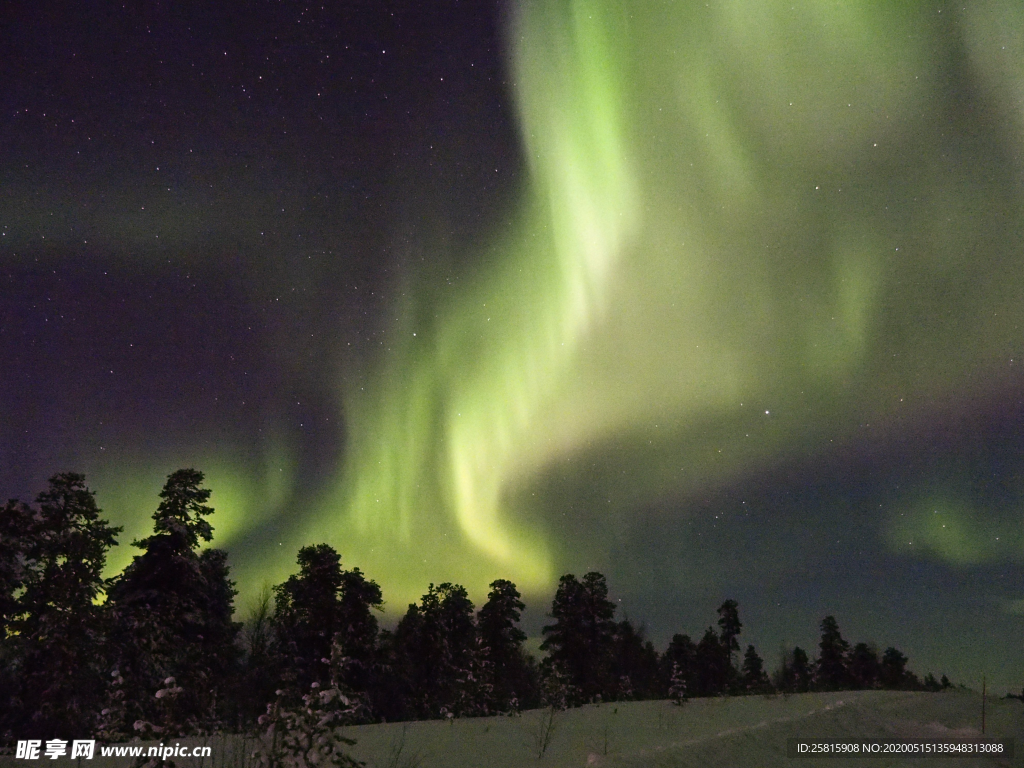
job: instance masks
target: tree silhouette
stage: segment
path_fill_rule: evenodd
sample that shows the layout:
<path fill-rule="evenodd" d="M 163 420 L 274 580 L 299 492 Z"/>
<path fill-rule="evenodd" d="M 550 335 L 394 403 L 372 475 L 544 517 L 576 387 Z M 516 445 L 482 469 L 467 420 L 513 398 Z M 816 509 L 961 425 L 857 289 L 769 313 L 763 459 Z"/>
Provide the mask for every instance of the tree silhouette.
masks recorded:
<path fill-rule="evenodd" d="M 776 687 L 781 691 L 791 693 L 800 693 L 809 691 L 812 681 L 812 674 L 811 665 L 807 654 L 801 647 L 795 647 L 792 651 L 783 653 L 782 665 L 778 673 Z"/>
<path fill-rule="evenodd" d="M 340 554 L 326 543 L 301 548 L 297 557 L 299 572 L 273 588 L 276 608 L 271 622 L 275 637 L 275 654 L 282 681 L 290 693 L 291 701 L 315 683 L 326 685 L 330 679 L 329 661 L 336 642 L 343 648 L 344 669 L 335 672 L 335 678 L 349 690 L 368 700 L 377 674 L 376 651 L 379 624 L 373 612 L 383 609 L 382 589 L 374 581 L 366 579 L 358 567 L 348 572 L 342 568 Z"/>
<path fill-rule="evenodd" d="M 580 582 L 571 573 L 561 577 L 550 614 L 556 623 L 543 627 L 545 638 L 540 648 L 549 652 L 544 664 L 545 674 L 552 674 L 555 669 L 567 679 L 569 686 L 577 690 L 582 701 L 589 701 L 601 696 L 611 689 L 609 675 L 615 628 L 614 618 L 615 606 L 607 599 L 607 586 L 604 576 L 596 572 L 589 572 Z"/>
<path fill-rule="evenodd" d="M 206 504 L 211 492 L 201 487 L 204 474 L 194 469 L 182 469 L 170 475 L 160 495 L 162 500 L 154 516 L 154 535 L 133 544 L 143 550 L 110 586 L 108 608 L 111 625 L 111 665 L 115 672 L 109 693 L 123 717 L 121 724 L 108 723 L 110 733 L 136 734 L 135 722 L 142 722 L 142 735 L 178 735 L 219 727 L 223 701 L 239 653 L 234 641 L 241 625 L 232 621 L 234 585 L 228 578 L 227 553 L 216 549 L 197 551 L 200 542 L 212 540 L 212 528 L 206 518 L 214 511 Z"/>
<path fill-rule="evenodd" d="M 611 676 L 614 686 L 613 695 L 618 700 L 641 700 L 654 698 L 660 691 L 659 657 L 652 643 L 646 639 L 645 627 L 635 628 L 627 619 L 617 623 L 613 642 Z"/>
<path fill-rule="evenodd" d="M 347 659 L 345 671 L 339 673 L 341 681 L 356 694 L 366 694 L 373 686 L 376 675 L 377 659 L 376 654 L 379 626 L 374 611 L 383 611 L 383 594 L 379 585 L 373 580 L 367 580 L 359 568 L 343 571 L 339 609 L 340 628 L 338 636 Z"/>
<path fill-rule="evenodd" d="M 753 645 L 748 645 L 744 657 L 742 669 L 743 674 L 742 683 L 744 691 L 748 693 L 765 693 L 770 692 L 772 688 L 770 680 L 764 671 L 763 662 Z"/>
<path fill-rule="evenodd" d="M 937 692 L 943 689 L 942 684 L 934 677 L 933 673 L 929 672 L 925 677 L 922 683 L 924 690 L 932 692 Z"/>
<path fill-rule="evenodd" d="M 71 738 L 92 728 L 91 717 L 98 708 L 103 677 L 101 659 L 103 632 L 100 609 L 96 603 L 103 590 L 102 574 L 108 549 L 116 544 L 117 529 L 102 520 L 93 495 L 81 474 L 65 473 L 51 477 L 48 489 L 37 496 L 37 511 L 17 502 L 9 502 L 3 510 L 1 528 L 14 533 L 10 540 L 0 536 L 0 578 L 4 579 L 2 638 L 13 661 L 6 690 L 13 709 L 7 714 L 17 732 L 31 738 Z M 10 588 L 22 590 L 16 597 Z"/>
<path fill-rule="evenodd" d="M 668 682 L 670 699 L 678 700 L 680 696 L 687 698 L 695 694 L 696 690 L 696 647 L 688 635 L 682 634 L 675 634 L 661 660 L 662 670 L 662 679 Z"/>
<path fill-rule="evenodd" d="M 857 643 L 849 654 L 849 675 L 851 684 L 856 688 L 865 689 L 875 688 L 880 684 L 881 668 L 876 649 L 866 643 Z"/>
<path fill-rule="evenodd" d="M 120 576 L 107 583 L 107 602 L 101 605 L 103 564 L 118 531 L 104 522 L 81 475 L 56 474 L 34 507 L 12 500 L 0 508 L 0 691 L 0 739 L 72 737 L 90 729 L 102 739 L 163 738 L 252 724 L 261 710 L 299 739 L 371 718 L 456 717 L 514 710 L 543 702 L 559 708 L 600 699 L 640 699 L 667 694 L 679 704 L 691 696 L 770 692 L 773 688 L 755 647 L 748 644 L 738 671 L 734 662 L 741 627 L 736 600 L 726 600 L 718 609 L 718 629 L 709 626 L 698 644 L 677 633 L 662 658 L 628 618 L 616 623 L 605 579 L 598 572 L 560 578 L 541 648 L 550 652 L 540 671 L 523 649 L 525 635 L 518 625 L 525 606 L 513 582 L 497 579 L 478 615 L 462 585 L 432 583 L 419 604 L 412 604 L 394 631 L 380 632 L 375 612 L 384 604 L 381 588 L 358 569 L 343 570 L 340 555 L 326 543 L 301 548 L 297 557 L 299 572 L 266 592 L 250 618 L 241 644 L 235 644 L 240 626 L 231 620 L 235 593 L 224 551 L 200 548 L 212 539 L 210 496 L 200 472 L 186 468 L 169 476 L 160 496 L 152 535 L 133 544 L 142 550 Z M 940 690 L 951 684 L 929 673 L 921 684 L 898 649 L 888 647 L 880 660 L 873 644 L 859 643 L 851 650 L 832 615 L 821 621 L 820 653 L 814 666 L 800 647 L 785 653 L 774 683 L 781 691 L 836 690 L 847 687 Z M 343 752 L 328 750 L 316 759 L 347 761 Z"/>
<path fill-rule="evenodd" d="M 251 730 L 258 718 L 266 712 L 266 705 L 275 699 L 275 693 L 279 686 L 280 669 L 274 652 L 275 638 L 272 622 L 273 611 L 272 607 L 273 593 L 269 585 L 264 585 L 258 597 L 248 610 L 241 634 L 243 654 L 243 664 L 234 692 L 236 715 L 240 731 Z"/>
<path fill-rule="evenodd" d="M 484 655 L 490 665 L 492 678 L 494 705 L 498 711 L 508 711 L 537 704 L 538 684 L 523 647 L 526 635 L 518 626 L 524 605 L 514 583 L 506 580 L 496 580 L 490 584 L 491 590 L 487 601 L 478 612 L 477 623 Z"/>
<path fill-rule="evenodd" d="M 326 683 L 329 677 L 329 664 L 325 661 L 330 658 L 333 637 L 341 625 L 339 598 L 343 580 L 339 554 L 327 544 L 319 544 L 300 548 L 297 557 L 299 573 L 291 576 L 284 582 L 274 587 L 275 609 L 272 621 L 276 638 L 276 649 L 284 675 L 284 683 L 294 697 L 308 690 L 312 682 Z"/>
<path fill-rule="evenodd" d="M 400 663 L 404 667 L 408 693 L 413 699 L 413 708 L 422 717 L 455 716 L 486 713 L 491 707 L 489 675 L 484 672 L 474 616 L 474 607 L 464 587 L 449 583 L 431 585 L 418 606 L 412 603 L 396 630 L 395 637 Z"/>
<path fill-rule="evenodd" d="M 899 689 L 910 687 L 911 682 L 906 669 L 907 657 L 894 647 L 889 647 L 884 651 L 881 663 L 881 682 L 883 687 L 889 689 Z"/>
<path fill-rule="evenodd" d="M 740 648 L 737 638 L 741 632 L 742 626 L 738 614 L 738 604 L 735 600 L 727 599 L 717 610 L 719 617 L 718 624 L 720 628 L 719 636 L 722 647 L 726 655 L 726 688 L 734 690 L 738 681 L 738 676 L 734 660 L 734 654 L 738 653 Z"/>
<path fill-rule="evenodd" d="M 29 564 L 31 560 L 30 551 L 37 526 L 36 513 L 30 506 L 16 499 L 11 499 L 0 510 L 0 642 L 7 638 L 9 622 L 15 618 L 22 610 L 19 606 L 18 596 L 30 572 Z"/>
<path fill-rule="evenodd" d="M 181 469 L 169 476 L 159 496 L 162 500 L 153 516 L 154 522 L 154 536 L 136 545 L 145 547 L 150 542 L 165 536 L 180 551 L 194 551 L 202 541 L 212 541 L 213 527 L 205 518 L 213 513 L 214 509 L 207 504 L 212 491 L 201 487 L 204 480 L 204 474 L 194 469 Z"/>
<path fill-rule="evenodd" d="M 833 616 L 826 616 L 821 623 L 821 640 L 819 646 L 819 656 L 816 667 L 816 676 L 815 683 L 821 690 L 839 690 L 845 688 L 849 683 L 849 677 L 846 659 L 850 644 L 842 638 L 837 622 Z"/>
<path fill-rule="evenodd" d="M 728 676 L 728 653 L 723 647 L 719 637 L 712 627 L 708 627 L 696 647 L 695 662 L 697 671 L 696 678 L 696 691 L 698 696 L 716 696 L 727 692 Z"/>
<path fill-rule="evenodd" d="M 0 691 L 8 692 L 7 697 L 0 697 L 0 743 L 9 743 L 14 737 L 14 731 L 21 732 L 20 722 L 22 706 L 15 667 L 19 664 L 14 652 L 17 635 L 10 631 L 10 623 L 17 618 L 20 610 L 18 596 L 23 588 L 28 572 L 29 557 L 28 552 L 31 545 L 31 528 L 35 513 L 29 506 L 13 498 L 0 509 Z"/>

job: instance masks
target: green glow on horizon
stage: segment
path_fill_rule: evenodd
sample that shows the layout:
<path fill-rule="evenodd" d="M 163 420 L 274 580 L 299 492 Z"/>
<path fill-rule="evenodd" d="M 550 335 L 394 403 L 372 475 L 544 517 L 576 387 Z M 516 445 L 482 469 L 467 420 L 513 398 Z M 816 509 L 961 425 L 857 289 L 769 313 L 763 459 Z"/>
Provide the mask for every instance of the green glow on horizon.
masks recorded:
<path fill-rule="evenodd" d="M 124 468 L 129 467 L 132 471 L 112 476 L 105 465 L 88 470 L 88 475 L 104 517 L 112 524 L 124 527 L 117 546 L 108 553 L 105 576 L 111 576 L 123 570 L 139 552 L 131 543 L 153 534 L 153 515 L 160 503 L 159 494 L 169 475 L 177 469 L 189 467 L 201 468 L 205 478 L 203 486 L 211 490 L 210 506 L 215 510 L 209 519 L 214 531 L 214 540 L 201 546 L 230 549 L 239 537 L 285 509 L 294 477 L 294 464 L 290 453 L 278 442 L 271 441 L 262 457 L 262 467 L 256 468 L 245 462 L 240 451 L 175 451 L 149 455 L 135 451 L 121 456 L 109 466 Z M 275 564 L 271 569 L 279 582 L 291 572 L 284 561 Z M 261 575 L 266 574 L 267 563 L 262 563 L 256 570 Z M 253 588 L 259 590 L 262 579 Z"/>

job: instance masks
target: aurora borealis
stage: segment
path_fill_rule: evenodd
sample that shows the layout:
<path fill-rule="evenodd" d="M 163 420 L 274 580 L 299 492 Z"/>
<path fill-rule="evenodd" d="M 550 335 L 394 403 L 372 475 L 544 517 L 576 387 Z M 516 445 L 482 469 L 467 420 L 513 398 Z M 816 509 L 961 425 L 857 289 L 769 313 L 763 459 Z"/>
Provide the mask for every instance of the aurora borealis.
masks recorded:
<path fill-rule="evenodd" d="M 6 496 L 32 497 L 54 471 L 84 471 L 110 520 L 127 528 L 112 565 L 122 567 L 147 529 L 164 476 L 183 465 L 201 468 L 213 493 L 215 545 L 228 549 L 243 599 L 292 572 L 298 546 L 326 540 L 382 586 L 392 613 L 439 581 L 463 582 L 478 601 L 493 578 L 512 578 L 524 592 L 536 625 L 561 573 L 601 569 L 629 616 L 643 620 L 659 645 L 676 630 L 698 635 L 725 597 L 738 599 L 747 637 L 773 665 L 781 641 L 814 648 L 817 621 L 832 612 L 848 639 L 899 645 L 915 670 L 1020 689 L 1024 678 L 1024 382 L 1018 372 L 1024 358 L 1024 11 L 1015 3 L 653 2 L 536 0 L 497 7 L 407 4 L 159 6 L 133 14 L 44 2 L 17 10 L 5 27 L 12 75 L 0 97 L 0 352 L 0 479 Z"/>

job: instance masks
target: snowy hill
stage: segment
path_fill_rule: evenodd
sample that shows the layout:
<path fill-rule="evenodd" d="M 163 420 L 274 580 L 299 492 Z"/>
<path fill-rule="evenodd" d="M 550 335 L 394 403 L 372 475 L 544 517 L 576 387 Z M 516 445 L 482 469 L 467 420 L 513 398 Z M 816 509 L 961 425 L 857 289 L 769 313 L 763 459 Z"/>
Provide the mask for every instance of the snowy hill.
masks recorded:
<path fill-rule="evenodd" d="M 964 766 L 1024 766 L 1024 706 L 1019 700 L 987 700 L 986 735 L 1015 740 L 1016 754 L 1012 759 L 950 758 L 922 761 L 918 759 L 796 759 L 787 757 L 787 739 L 977 739 L 980 735 L 981 695 L 967 692 L 921 693 L 878 691 L 845 692 L 765 697 L 757 696 L 692 700 L 679 707 L 667 701 L 609 703 L 560 712 L 533 710 L 517 716 L 356 726 L 344 730 L 358 742 L 351 753 L 371 768 L 619 768 L 785 766 L 789 768 L 825 768 L 927 765 L 944 768 Z M 252 768 L 251 743 L 237 737 L 180 740 L 181 745 L 210 744 L 214 753 L 204 760 L 175 758 L 176 768 Z M 129 768 L 132 758 L 100 757 L 98 749 L 96 758 L 78 763 L 89 768 Z M 1 768 L 44 763 L 0 756 Z"/>
<path fill-rule="evenodd" d="M 863 691 L 764 697 L 759 696 L 692 700 L 680 707 L 666 701 L 613 703 L 556 713 L 547 748 L 538 759 L 548 725 L 544 711 L 527 712 L 517 718 L 468 719 L 449 723 L 428 722 L 366 726 L 350 729 L 349 735 L 359 740 L 352 752 L 371 768 L 517 768 L 529 766 L 581 767 L 586 766 L 785 766 L 805 768 L 851 764 L 864 767 L 920 764 L 920 760 L 898 759 L 793 759 L 786 756 L 787 738 L 882 738 L 973 739 L 980 735 L 981 695 L 960 692 L 922 693 Z M 1024 730 L 1024 707 L 1019 701 L 988 700 L 986 735 L 1015 739 L 1018 750 L 1014 760 L 944 758 L 924 764 L 939 766 L 984 765 L 1024 765 L 1020 752 Z"/>

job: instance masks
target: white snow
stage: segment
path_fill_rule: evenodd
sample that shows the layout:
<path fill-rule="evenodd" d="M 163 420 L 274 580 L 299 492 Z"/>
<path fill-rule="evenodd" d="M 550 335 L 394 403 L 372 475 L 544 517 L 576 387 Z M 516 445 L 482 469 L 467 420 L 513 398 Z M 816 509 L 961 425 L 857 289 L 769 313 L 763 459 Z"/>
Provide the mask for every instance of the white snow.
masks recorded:
<path fill-rule="evenodd" d="M 922 765 L 943 768 L 966 766 L 1024 766 L 1024 705 L 1019 701 L 988 698 L 986 712 L 987 736 L 1015 739 L 1017 755 L 1013 760 L 972 758 L 912 759 L 790 759 L 786 753 L 787 738 L 819 739 L 860 738 L 976 739 L 980 735 L 981 695 L 967 692 L 921 693 L 862 691 L 765 697 L 759 696 L 691 700 L 680 707 L 668 701 L 609 703 L 555 713 L 551 733 L 545 734 L 548 712 L 540 709 L 517 716 L 356 726 L 346 728 L 344 734 L 358 741 L 350 752 L 370 768 L 579 768 L 629 768 L 673 766 L 826 768 Z M 210 744 L 215 754 L 204 761 L 175 758 L 177 768 L 251 768 L 247 747 L 238 736 L 208 739 L 173 739 L 171 743 Z M 82 763 L 93 768 L 129 768 L 131 758 L 100 758 L 98 748 L 96 759 Z M 24 768 L 26 761 L 0 756 L 0 768 Z M 547 747 L 538 759 L 545 735 L 551 736 Z"/>

